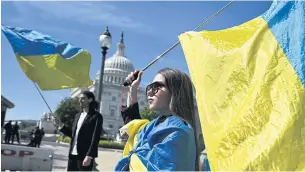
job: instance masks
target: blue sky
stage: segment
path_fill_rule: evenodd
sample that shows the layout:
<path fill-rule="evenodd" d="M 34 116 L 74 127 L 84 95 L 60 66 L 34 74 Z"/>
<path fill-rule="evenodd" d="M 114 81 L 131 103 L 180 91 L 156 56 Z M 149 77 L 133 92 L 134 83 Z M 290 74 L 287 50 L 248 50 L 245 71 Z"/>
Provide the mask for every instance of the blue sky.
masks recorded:
<path fill-rule="evenodd" d="M 72 43 L 76 46 L 84 48 L 91 52 L 92 56 L 92 60 L 90 76 L 93 79 L 100 66 L 101 60 L 101 56 L 98 39 L 99 35 L 104 32 L 107 25 L 112 35 L 113 45 L 107 55 L 108 59 L 116 50 L 116 45 L 120 38 L 121 31 L 125 32 L 126 55 L 133 63 L 136 68 L 141 69 L 176 42 L 181 32 L 193 30 L 197 25 L 206 19 L 218 10 L 228 2 L 209 2 L 205 1 L 199 2 L 38 2 L 32 1 L 30 2 L 2 2 L 1 9 L 2 21 L 2 25 L 16 26 L 35 30 L 52 36 L 60 40 Z M 48 108 L 44 103 L 34 85 L 25 75 L 22 71 L 5 36 L 1 33 L 1 94 L 10 100 L 15 103 L 15 108 L 8 110 L 6 119 L 38 119 L 42 116 L 43 112 L 48 112 Z M 203 29 L 206 30 L 213 30 L 222 29 L 243 23 L 262 14 L 270 7 L 271 1 L 262 1 L 256 2 L 240 1 L 234 3 L 215 18 L 210 21 Z M 157 71 L 165 67 L 177 68 L 188 73 L 187 65 L 180 45 L 171 52 L 147 70 L 143 76 L 143 84 L 145 85 L 151 81 Z M 69 90 L 60 90 L 58 91 L 44 91 L 42 92 L 53 111 L 62 99 L 69 96 Z"/>

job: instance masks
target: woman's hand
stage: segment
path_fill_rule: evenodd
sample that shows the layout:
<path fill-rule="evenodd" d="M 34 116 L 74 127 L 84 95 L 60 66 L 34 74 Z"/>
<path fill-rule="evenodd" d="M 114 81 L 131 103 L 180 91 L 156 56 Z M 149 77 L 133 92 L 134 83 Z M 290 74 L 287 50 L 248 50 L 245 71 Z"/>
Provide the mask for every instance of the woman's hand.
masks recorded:
<path fill-rule="evenodd" d="M 127 81 L 131 82 L 134 78 L 134 73 L 139 72 L 138 75 L 137 79 L 133 81 L 129 87 L 130 88 L 129 91 L 129 95 L 128 99 L 129 99 L 127 106 L 133 105 L 133 104 L 137 102 L 137 90 L 140 84 L 142 75 L 143 73 L 143 71 L 133 71 L 135 72 L 131 72 L 126 79 L 126 81 Z"/>

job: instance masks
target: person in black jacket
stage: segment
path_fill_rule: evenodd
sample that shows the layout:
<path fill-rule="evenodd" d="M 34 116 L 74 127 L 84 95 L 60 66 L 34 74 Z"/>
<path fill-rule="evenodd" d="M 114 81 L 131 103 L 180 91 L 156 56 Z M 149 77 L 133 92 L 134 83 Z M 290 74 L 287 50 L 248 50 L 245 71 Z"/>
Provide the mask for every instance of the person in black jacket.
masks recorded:
<path fill-rule="evenodd" d="M 36 137 L 37 137 L 37 141 L 36 146 L 39 148 L 41 144 L 41 142 L 45 134 L 44 129 L 45 128 L 41 128 L 40 131 Z"/>
<path fill-rule="evenodd" d="M 93 167 L 94 158 L 98 157 L 98 146 L 102 129 L 103 119 L 102 115 L 97 111 L 98 105 L 99 104 L 95 101 L 95 97 L 93 93 L 89 91 L 84 91 L 80 96 L 79 100 L 82 111 L 75 116 L 73 124 L 72 129 L 64 125 L 58 118 L 54 116 L 57 125 L 59 125 L 59 128 L 62 133 L 71 138 L 69 153 L 69 157 L 67 171 L 92 171 Z"/>
<path fill-rule="evenodd" d="M 12 121 L 10 120 L 9 122 L 4 125 L 4 129 L 6 130 L 5 139 L 5 143 L 8 144 L 10 143 L 10 141 L 12 133 L 12 123 L 11 125 Z"/>
<path fill-rule="evenodd" d="M 12 145 L 14 142 L 15 135 L 16 136 L 18 144 L 20 144 L 19 134 L 19 130 L 20 128 L 17 121 L 16 121 L 12 128 Z"/>

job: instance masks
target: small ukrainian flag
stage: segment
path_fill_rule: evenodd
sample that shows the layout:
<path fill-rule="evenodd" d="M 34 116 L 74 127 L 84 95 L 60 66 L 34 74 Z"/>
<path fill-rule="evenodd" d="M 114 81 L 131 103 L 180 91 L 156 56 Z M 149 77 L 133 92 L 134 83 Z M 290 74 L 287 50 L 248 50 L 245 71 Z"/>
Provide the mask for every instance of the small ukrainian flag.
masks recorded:
<path fill-rule="evenodd" d="M 92 82 L 89 76 L 91 61 L 91 54 L 87 51 L 81 48 L 78 48 L 68 43 L 57 40 L 50 36 L 35 31 L 17 27 L 2 26 L 1 28 L 11 45 L 13 49 L 21 68 L 28 78 L 38 84 L 41 90 L 55 90 L 79 87 L 86 87 L 92 85 Z"/>

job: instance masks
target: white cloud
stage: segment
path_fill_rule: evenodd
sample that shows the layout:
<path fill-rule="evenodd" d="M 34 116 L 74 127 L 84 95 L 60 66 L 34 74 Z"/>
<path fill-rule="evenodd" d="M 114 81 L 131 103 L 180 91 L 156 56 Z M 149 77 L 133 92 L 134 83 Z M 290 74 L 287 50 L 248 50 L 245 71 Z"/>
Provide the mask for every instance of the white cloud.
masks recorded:
<path fill-rule="evenodd" d="M 49 25 L 46 23 L 35 23 L 35 30 L 39 32 L 46 33 L 44 34 L 52 33 L 56 32 L 64 34 L 71 34 L 88 37 L 92 36 L 96 36 L 95 37 L 97 36 L 93 34 L 95 33 L 88 32 L 84 32 L 80 30 L 76 29 L 67 28 L 57 25 Z M 15 24 L 11 26 L 18 26 L 22 27 L 22 25 L 19 25 L 25 22 L 28 22 L 22 17 L 19 18 L 13 18 L 8 22 Z M 29 27 L 28 29 L 30 29 Z"/>
<path fill-rule="evenodd" d="M 31 11 L 36 11 L 38 15 L 44 19 L 50 19 L 54 18 L 62 20 L 69 20 L 76 21 L 85 25 L 96 26 L 100 26 L 101 24 L 105 24 L 111 26 L 115 26 L 123 28 L 152 30 L 151 28 L 144 24 L 133 19 L 129 17 L 114 5 L 107 4 L 104 2 L 32 2 L 12 2 L 18 11 L 22 14 L 27 15 Z M 40 13 L 37 11 L 38 10 L 40 11 Z"/>

